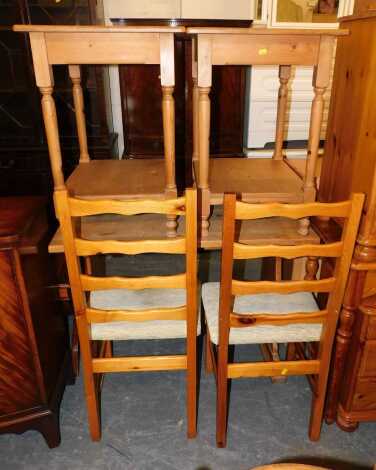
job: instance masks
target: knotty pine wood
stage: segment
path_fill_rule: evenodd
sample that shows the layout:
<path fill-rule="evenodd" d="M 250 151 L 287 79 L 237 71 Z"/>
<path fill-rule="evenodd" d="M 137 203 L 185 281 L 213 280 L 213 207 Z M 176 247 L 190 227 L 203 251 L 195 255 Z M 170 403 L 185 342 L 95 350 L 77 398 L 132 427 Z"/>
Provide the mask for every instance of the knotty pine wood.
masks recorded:
<path fill-rule="evenodd" d="M 242 196 L 242 200 L 249 202 L 302 202 L 303 198 L 302 187 L 302 181 L 290 167 L 283 161 L 278 161 L 268 158 L 245 159 L 241 158 L 222 158 L 218 159 L 212 158 L 209 163 L 209 167 L 208 171 L 209 175 L 210 199 L 211 204 L 221 204 L 223 200 L 223 194 L 227 192 L 234 192 Z"/>
<path fill-rule="evenodd" d="M 95 202 L 82 200 L 75 201 L 65 189 L 55 191 L 55 205 L 61 227 L 63 242 L 82 357 L 85 394 L 90 432 L 93 442 L 101 439 L 100 404 L 100 389 L 104 372 L 124 372 L 128 371 L 185 369 L 187 373 L 187 434 L 189 438 L 195 437 L 197 430 L 197 325 L 198 318 L 197 303 L 197 198 L 195 189 L 187 189 L 184 198 L 171 201 L 150 201 L 151 211 L 166 215 L 177 214 L 183 212 L 187 221 L 184 236 L 159 240 L 150 240 L 150 233 L 147 240 L 131 241 L 107 240 L 85 240 L 80 238 L 72 215 L 76 209 L 82 213 L 92 213 L 105 212 L 106 206 L 110 215 L 113 208 L 121 214 L 144 214 L 148 204 L 148 200 L 115 202 L 111 200 Z M 186 288 L 186 305 L 176 308 L 165 308 L 142 310 L 117 310 L 93 309 L 89 307 L 86 294 L 88 275 L 82 273 L 79 257 L 110 253 L 137 254 L 147 252 L 177 253 L 186 255 L 186 272 L 183 280 Z M 156 319 L 163 320 L 172 319 L 185 320 L 187 327 L 187 354 L 182 356 L 128 357 L 113 357 L 109 338 L 103 343 L 97 352 L 93 344 L 90 333 L 90 323 L 118 321 L 122 320 L 142 322 Z M 111 277 L 105 281 L 105 287 L 108 288 L 130 283 L 129 278 L 123 279 Z M 140 283 L 144 281 L 144 287 L 154 287 L 158 284 L 152 278 L 136 278 L 135 283 L 141 289 Z M 100 279 L 91 278 L 91 289 L 100 288 L 104 281 Z M 173 277 L 181 283 L 181 276 Z"/>
<path fill-rule="evenodd" d="M 341 19 L 340 27 L 350 31 L 350 36 L 339 38 L 338 42 L 334 75 L 332 100 L 329 113 L 328 126 L 318 198 L 322 201 L 331 202 L 346 199 L 352 190 L 366 193 L 366 203 L 352 263 L 353 268 L 350 274 L 336 337 L 336 344 L 327 403 L 326 420 L 330 423 L 336 422 L 342 429 L 353 431 L 362 420 L 376 420 L 376 415 L 368 406 L 363 410 L 358 409 L 362 401 L 357 402 L 357 411 L 353 408 L 363 348 L 361 341 L 362 329 L 367 327 L 366 317 L 360 313 L 367 296 L 375 294 L 376 226 L 376 204 L 375 163 L 376 145 L 375 132 L 376 112 L 373 104 L 376 99 L 375 79 L 376 63 L 376 43 L 369 38 L 376 36 L 376 15 L 363 12 Z M 371 395 L 371 382 L 374 377 L 368 383 Z M 366 385 L 362 384 L 362 391 L 365 392 Z"/>
<path fill-rule="evenodd" d="M 128 241 L 135 240 L 143 240 L 147 238 L 168 239 L 164 227 L 164 219 L 161 215 L 150 214 L 128 218 L 112 215 L 84 217 L 81 228 L 83 238 L 94 240 L 106 239 L 111 240 L 115 239 Z M 237 234 L 239 242 L 252 245 L 271 244 L 285 245 L 292 244 L 320 244 L 320 237 L 312 230 L 306 236 L 298 234 L 298 221 L 289 220 L 284 218 L 274 218 L 270 220 L 241 221 L 238 228 Z M 211 221 L 208 238 L 199 239 L 199 247 L 206 249 L 221 249 L 222 239 L 223 207 L 215 206 L 211 217 Z M 55 234 L 49 245 L 49 252 L 54 253 L 64 253 L 62 237 L 60 228 Z M 177 235 L 183 237 L 185 229 L 185 222 L 184 217 L 179 217 Z"/>
<path fill-rule="evenodd" d="M 144 310 L 100 310 L 88 308 L 86 310 L 86 316 L 89 323 L 108 323 L 118 321 L 127 321 L 142 322 L 156 320 L 187 320 L 187 309 L 184 305 L 183 307 L 150 309 Z"/>
<path fill-rule="evenodd" d="M 346 35 L 347 31 L 309 30 L 278 30 L 263 29 L 187 28 L 187 32 L 192 35 L 197 51 L 197 75 L 194 69 L 193 81 L 197 78 L 199 99 L 198 104 L 199 157 L 195 167 L 195 179 L 200 192 L 201 238 L 207 238 L 209 233 L 210 204 L 220 204 L 224 192 L 236 192 L 249 201 L 264 202 L 268 197 L 286 202 L 309 202 L 315 200 L 316 190 L 314 179 L 320 139 L 320 131 L 323 114 L 323 95 L 329 84 L 334 44 L 336 36 Z M 217 161 L 214 166 L 210 161 L 210 100 L 209 96 L 212 85 L 212 72 L 215 65 L 278 65 L 282 66 L 301 65 L 313 65 L 315 69 L 313 84 L 314 97 L 312 104 L 306 168 L 303 186 L 298 179 L 293 181 L 295 174 L 289 175 L 291 170 L 281 158 L 280 148 L 275 151 L 273 164 L 280 163 L 280 167 L 274 166 L 274 178 L 267 179 L 270 163 L 263 162 L 264 166 L 260 168 L 259 174 L 264 174 L 261 191 L 257 189 L 257 177 L 255 184 L 247 179 L 252 173 L 252 168 L 242 168 L 243 171 L 231 172 L 232 164 L 227 165 L 216 172 Z M 288 78 L 287 70 L 282 68 L 281 73 L 282 80 L 279 92 L 276 135 L 277 144 L 280 147 L 281 133 L 284 121 L 283 111 L 286 107 L 286 89 Z M 306 218 L 299 223 L 299 233 L 305 236 L 308 232 L 309 222 Z"/>
<path fill-rule="evenodd" d="M 260 246 L 246 246 L 235 242 L 235 226 L 236 217 L 239 211 L 244 218 L 248 211 L 248 218 L 260 217 L 262 210 L 265 217 L 270 216 L 270 205 L 266 204 L 246 210 L 243 203 L 236 200 L 236 194 L 226 194 L 224 198 L 224 225 L 222 247 L 220 292 L 218 326 L 218 342 L 216 363 L 217 403 L 217 417 L 216 438 L 218 447 L 226 447 L 228 402 L 228 378 L 292 375 L 317 375 L 316 384 L 312 399 L 309 433 L 310 440 L 316 441 L 320 437 L 332 350 L 340 308 L 342 303 L 363 207 L 364 199 L 363 194 L 353 194 L 351 198 L 351 210 L 347 203 L 339 205 L 324 205 L 327 217 L 335 217 L 338 209 L 346 220 L 342 233 L 341 241 L 319 245 L 283 246 L 268 245 Z M 253 315 L 236 315 L 233 311 L 233 291 L 234 283 L 242 294 L 247 293 L 247 283 L 252 294 L 264 293 L 267 286 L 275 284 L 277 292 L 281 287 L 281 282 L 270 283 L 249 281 L 233 281 L 233 261 L 238 258 L 263 257 L 290 257 L 308 256 L 306 281 L 298 282 L 294 285 L 305 291 L 310 283 L 317 283 L 320 290 L 325 284 L 324 279 L 314 281 L 313 271 L 319 266 L 312 258 L 320 254 L 320 250 L 327 250 L 337 258 L 333 275 L 325 287 L 330 291 L 325 309 L 308 314 L 296 312 L 286 316 L 286 320 L 271 314 L 261 314 L 260 323 L 271 324 L 280 322 L 296 323 L 304 320 L 323 323 L 322 331 L 316 358 L 312 360 L 278 361 L 250 363 L 233 363 L 229 358 L 229 339 L 231 327 L 251 327 L 258 322 L 258 317 Z M 301 214 L 302 207 L 296 206 L 289 209 L 288 217 L 294 217 Z M 212 369 L 210 362 L 214 357 L 214 345 L 209 342 L 206 347 L 213 349 L 207 366 Z M 309 205 L 314 216 L 317 210 L 318 203 Z M 284 292 L 289 290 L 294 283 L 288 283 Z M 274 292 L 274 288 L 270 287 L 270 292 Z M 374 354 L 372 347 L 370 353 Z"/>
<path fill-rule="evenodd" d="M 89 165 L 85 163 L 79 165 L 68 179 L 66 183 L 67 187 L 72 195 L 81 198 L 102 199 L 133 199 L 149 197 L 152 198 L 164 198 L 165 184 L 164 160 L 97 160 L 91 161 Z"/>

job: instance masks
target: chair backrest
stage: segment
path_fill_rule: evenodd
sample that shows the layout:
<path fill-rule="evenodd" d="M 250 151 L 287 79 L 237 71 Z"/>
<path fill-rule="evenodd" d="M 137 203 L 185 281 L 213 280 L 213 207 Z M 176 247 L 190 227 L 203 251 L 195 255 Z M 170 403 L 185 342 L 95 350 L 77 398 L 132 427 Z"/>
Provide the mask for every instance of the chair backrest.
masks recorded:
<path fill-rule="evenodd" d="M 273 204 L 250 204 L 237 201 L 235 194 L 226 194 L 224 200 L 224 218 L 221 277 L 220 306 L 220 338 L 227 339 L 230 327 L 251 327 L 255 325 L 284 325 L 300 323 L 324 323 L 321 340 L 331 346 L 343 297 L 357 234 L 364 198 L 363 194 L 354 194 L 351 200 L 337 203 Z M 289 246 L 273 245 L 250 246 L 235 242 L 235 228 L 236 220 L 248 220 L 275 217 L 285 217 L 291 219 L 297 219 L 315 216 L 344 219 L 341 239 L 335 242 L 317 245 L 306 244 Z M 254 259 L 266 257 L 278 257 L 288 259 L 303 257 L 332 258 L 336 260 L 333 275 L 325 279 L 320 279 L 289 281 L 246 281 L 234 280 L 232 275 L 234 259 Z M 312 312 L 295 312 L 283 315 L 261 314 L 236 314 L 233 310 L 233 296 L 267 293 L 289 294 L 297 292 L 328 293 L 326 308 Z"/>
<path fill-rule="evenodd" d="M 176 199 L 124 201 L 112 200 L 86 200 L 70 197 L 66 190 L 55 191 L 55 203 L 62 233 L 73 302 L 76 316 L 85 316 L 88 323 L 116 321 L 183 320 L 188 320 L 188 330 L 191 323 L 196 325 L 195 320 L 197 309 L 197 208 L 196 190 L 187 188 L 185 196 Z M 129 216 L 148 213 L 181 216 L 186 218 L 186 235 L 170 239 L 131 241 L 103 240 L 87 240 L 80 237 L 80 221 L 82 217 L 108 213 Z M 165 276 L 131 277 L 97 277 L 82 273 L 79 257 L 84 257 L 112 253 L 133 255 L 145 253 L 186 254 L 186 271 L 181 274 Z M 186 288 L 187 305 L 176 308 L 167 307 L 150 310 L 92 310 L 87 304 L 85 292 L 120 288 L 135 290 L 149 288 Z"/>

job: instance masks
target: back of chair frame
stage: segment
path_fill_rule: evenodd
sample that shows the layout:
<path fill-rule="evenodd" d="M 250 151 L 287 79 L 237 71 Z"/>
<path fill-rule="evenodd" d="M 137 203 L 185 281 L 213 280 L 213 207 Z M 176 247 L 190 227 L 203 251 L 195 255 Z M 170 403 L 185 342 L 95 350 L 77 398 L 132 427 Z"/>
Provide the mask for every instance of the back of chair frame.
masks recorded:
<path fill-rule="evenodd" d="M 93 440 L 100 440 L 100 426 L 98 392 L 101 381 L 101 374 L 108 372 L 144 371 L 153 370 L 187 370 L 188 437 L 196 437 L 197 381 L 197 367 L 196 362 L 197 352 L 197 199 L 196 190 L 186 189 L 185 197 L 157 201 L 153 200 L 122 201 L 114 200 L 86 200 L 70 197 L 65 188 L 54 192 L 56 211 L 58 215 L 62 234 L 76 320 L 84 369 L 84 378 L 91 435 Z M 153 320 L 186 320 L 186 354 L 161 356 L 112 357 L 106 341 L 98 357 L 93 357 L 90 324 L 116 321 L 145 322 Z M 103 240 L 85 240 L 80 237 L 80 229 L 81 217 L 107 213 L 129 216 L 145 213 L 163 214 L 176 216 L 186 215 L 186 235 L 172 239 L 131 241 Z M 157 253 L 186 254 L 186 269 L 184 274 L 168 276 L 153 276 L 138 278 L 116 277 L 95 277 L 81 272 L 80 255 L 85 257 L 102 253 L 120 253 L 124 254 Z M 119 289 L 172 288 L 186 288 L 186 305 L 173 308 L 169 307 L 144 310 L 104 310 L 92 309 L 87 304 L 87 293 L 94 290 Z"/>
<path fill-rule="evenodd" d="M 316 416 L 322 415 L 331 353 L 336 327 L 345 289 L 364 201 L 363 194 L 353 194 L 351 200 L 339 203 L 277 204 L 249 204 L 237 201 L 235 194 L 226 194 L 224 198 L 224 220 L 221 273 L 221 283 L 219 313 L 219 331 L 218 374 L 221 374 L 221 364 L 227 364 L 230 328 L 243 328 L 258 325 L 285 325 L 297 323 L 323 323 L 317 358 L 309 360 L 285 361 L 269 364 L 255 363 L 253 369 L 250 363 L 229 364 L 225 373 L 228 378 L 280 375 L 318 374 L 315 395 L 320 398 L 314 401 L 311 416 L 311 424 Z M 334 218 L 340 218 L 344 220 L 341 240 L 333 243 L 314 245 L 305 244 L 294 246 L 266 245 L 252 246 L 239 243 L 235 240 L 235 225 L 237 220 L 252 220 L 273 217 L 282 217 L 298 219 L 312 216 Z M 263 258 L 265 257 L 278 257 L 288 259 L 303 257 L 330 257 L 336 259 L 333 275 L 327 279 L 288 281 L 240 281 L 232 278 L 234 260 Z M 326 309 L 312 312 L 295 312 L 283 315 L 267 314 L 238 314 L 233 311 L 233 296 L 267 293 L 289 294 L 296 292 L 328 293 Z M 311 427 L 310 438 L 317 441 L 320 433 L 321 418 Z"/>
<path fill-rule="evenodd" d="M 273 293 L 287 294 L 297 292 L 311 292 L 320 293 L 325 292 L 329 294 L 328 307 L 325 311 L 284 316 L 282 320 L 280 315 L 254 316 L 237 315 L 231 312 L 229 318 L 231 327 L 243 327 L 248 325 L 265 324 L 283 324 L 305 322 L 324 322 L 330 311 L 338 309 L 344 290 L 358 228 L 364 196 L 356 193 L 350 201 L 329 204 L 321 203 L 314 203 L 294 205 L 290 204 L 249 204 L 237 201 L 234 195 L 225 195 L 225 202 L 223 244 L 222 283 L 221 298 L 223 302 L 222 308 L 228 312 L 228 296 Z M 297 219 L 314 216 L 346 219 L 341 240 L 336 242 L 318 245 L 312 245 L 306 244 L 294 246 L 267 245 L 255 246 L 242 244 L 235 241 L 235 220 L 251 220 L 274 217 L 284 217 L 292 219 Z M 284 281 L 240 281 L 232 279 L 232 270 L 233 260 L 240 259 L 254 259 L 266 257 L 278 257 L 288 259 L 292 259 L 300 257 L 330 257 L 339 259 L 332 277 L 320 280 Z"/>

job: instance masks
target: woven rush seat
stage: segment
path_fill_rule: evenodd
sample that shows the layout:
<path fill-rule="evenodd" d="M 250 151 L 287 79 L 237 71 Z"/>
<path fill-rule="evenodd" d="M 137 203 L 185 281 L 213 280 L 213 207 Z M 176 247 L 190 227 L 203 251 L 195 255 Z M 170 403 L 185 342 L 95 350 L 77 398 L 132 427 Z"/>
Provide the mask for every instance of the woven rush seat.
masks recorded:
<path fill-rule="evenodd" d="M 172 308 L 186 305 L 186 289 L 145 289 L 136 291 L 125 289 L 110 289 L 112 290 L 92 291 L 90 298 L 90 304 L 91 308 L 106 310 L 140 310 L 158 308 L 163 308 L 167 306 Z M 152 320 L 154 321 L 138 322 L 123 321 L 104 323 L 95 323 L 91 324 L 91 334 L 93 340 L 134 340 L 173 339 L 186 338 L 186 322 L 179 320 Z M 198 322 L 198 329 L 197 334 L 200 334 L 200 322 Z"/>
<path fill-rule="evenodd" d="M 283 326 L 261 325 L 245 328 L 230 328 L 229 344 L 251 344 L 274 343 L 301 342 L 319 341 L 321 336 L 322 324 L 306 323 L 308 324 L 294 324 Z M 317 304 L 312 294 L 308 292 L 300 292 L 291 294 L 261 294 L 238 296 L 235 297 L 234 306 L 234 312 L 241 314 L 243 313 L 254 314 L 268 313 L 281 315 L 290 313 L 301 312 L 310 312 L 318 310 Z M 205 283 L 202 287 L 202 298 L 211 340 L 213 343 L 218 344 L 218 325 L 219 295 L 220 283 Z"/>

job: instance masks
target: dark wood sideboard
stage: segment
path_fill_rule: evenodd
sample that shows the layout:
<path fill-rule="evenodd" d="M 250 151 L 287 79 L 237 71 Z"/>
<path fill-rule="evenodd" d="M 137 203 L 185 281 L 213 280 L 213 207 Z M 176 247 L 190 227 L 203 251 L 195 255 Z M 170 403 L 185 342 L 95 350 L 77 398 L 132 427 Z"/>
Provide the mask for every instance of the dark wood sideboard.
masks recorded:
<path fill-rule="evenodd" d="M 0 2 L 0 184 L 0 195 L 48 195 L 52 190 L 48 152 L 43 123 L 39 92 L 35 84 L 30 46 L 27 35 L 15 34 L 11 29 L 13 24 L 96 24 L 95 0 L 5 0 Z M 110 158 L 116 146 L 116 137 L 109 129 L 107 121 L 103 67 L 87 66 L 83 68 L 83 87 L 90 154 L 92 158 Z M 72 94 L 72 84 L 66 67 L 55 67 L 55 86 L 54 93 L 61 132 L 61 144 L 64 157 L 64 171 L 68 175 L 77 163 L 79 154 Z"/>
<path fill-rule="evenodd" d="M 322 168 L 319 195 L 321 201 L 339 201 L 348 198 L 351 192 L 365 192 L 366 202 L 337 332 L 334 357 L 328 395 L 326 419 L 330 423 L 336 421 L 341 428 L 348 431 L 355 430 L 360 421 L 376 421 L 376 156 L 376 12 L 362 13 L 358 16 L 348 17 L 341 20 L 341 28 L 350 29 L 350 36 L 338 38 L 338 43 L 326 142 Z"/>
<path fill-rule="evenodd" d="M 159 67 L 147 65 L 124 65 L 119 67 L 124 133 L 124 158 L 160 158 L 163 154 L 163 130 L 161 105 L 162 95 L 159 78 Z M 213 85 L 211 91 L 211 120 L 210 153 L 216 156 L 236 157 L 243 156 L 246 79 L 246 66 L 213 67 Z M 192 47 L 191 36 L 186 34 L 176 34 L 175 39 L 175 72 L 176 76 L 174 93 L 175 103 L 176 135 L 176 151 L 178 172 L 187 170 L 181 162 L 184 158 L 190 164 L 192 153 L 192 92 L 193 88 L 192 75 Z M 226 27 L 250 27 L 252 21 L 244 20 L 191 20 L 179 19 L 175 20 L 141 19 L 112 19 L 114 24 L 130 26 L 141 25 L 215 26 Z"/>
<path fill-rule="evenodd" d="M 56 447 L 60 442 L 59 417 L 59 407 L 66 383 L 73 381 L 72 374 L 67 318 L 62 310 L 62 304 L 55 296 L 55 291 L 50 286 L 56 282 L 55 275 L 51 270 L 53 261 L 47 251 L 48 235 L 44 200 L 40 198 L 0 197 L 0 392 L 0 433 L 22 433 L 30 429 L 38 430 L 44 437 L 49 447 Z"/>

